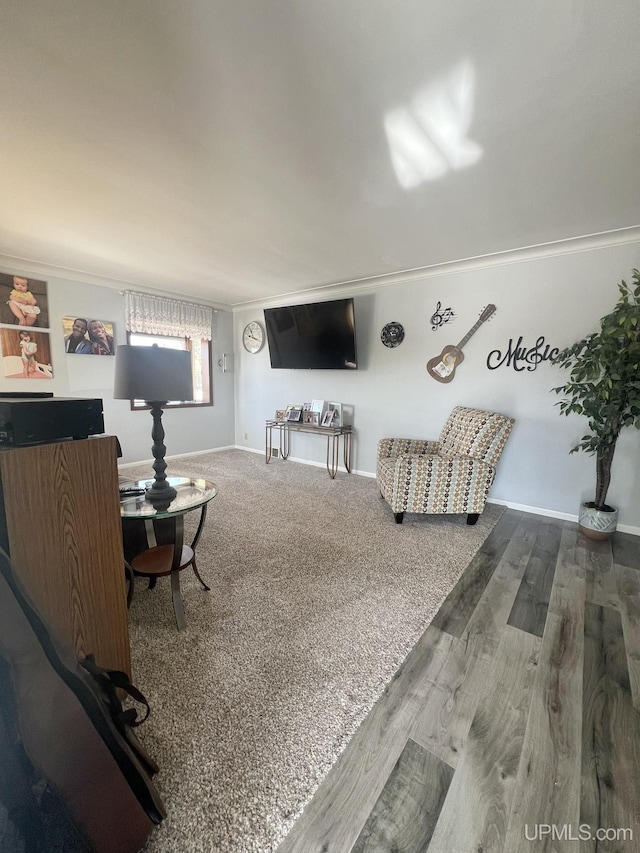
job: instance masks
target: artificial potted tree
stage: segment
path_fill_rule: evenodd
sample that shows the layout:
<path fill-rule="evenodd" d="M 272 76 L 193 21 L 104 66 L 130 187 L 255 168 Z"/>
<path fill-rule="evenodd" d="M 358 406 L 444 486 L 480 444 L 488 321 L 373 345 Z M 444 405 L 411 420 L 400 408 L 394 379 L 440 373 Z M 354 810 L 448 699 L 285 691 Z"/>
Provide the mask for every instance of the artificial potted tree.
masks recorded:
<path fill-rule="evenodd" d="M 579 515 L 579 527 L 585 535 L 598 539 L 607 538 L 616 530 L 617 510 L 607 505 L 606 499 L 611 479 L 611 468 L 619 433 L 623 428 L 634 426 L 640 429 L 640 271 L 633 269 L 633 284 L 629 285 L 623 280 L 618 286 L 620 295 L 614 309 L 600 320 L 600 330 L 587 336 L 561 351 L 553 361 L 559 367 L 570 370 L 568 382 L 552 390 L 565 397 L 557 404 L 563 415 L 574 413 L 587 416 L 589 430 L 570 452 L 584 451 L 596 457 L 596 484 L 594 500 L 582 504 Z"/>

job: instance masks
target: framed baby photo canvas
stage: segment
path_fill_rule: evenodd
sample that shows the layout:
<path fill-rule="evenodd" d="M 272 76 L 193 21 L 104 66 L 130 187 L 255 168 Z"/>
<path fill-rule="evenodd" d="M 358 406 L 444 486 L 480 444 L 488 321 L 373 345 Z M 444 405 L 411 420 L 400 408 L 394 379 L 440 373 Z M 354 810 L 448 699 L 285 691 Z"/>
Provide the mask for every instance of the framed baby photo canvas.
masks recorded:
<path fill-rule="evenodd" d="M 49 333 L 39 332 L 27 327 L 14 329 L 0 328 L 0 346 L 2 354 L 2 370 L 5 378 L 27 380 L 38 379 L 49 380 L 53 378 Z"/>
<path fill-rule="evenodd" d="M 22 273 L 10 273 L 0 272 L 0 323 L 31 328 L 49 328 L 49 312 L 47 290 L 47 282 L 32 278 Z"/>

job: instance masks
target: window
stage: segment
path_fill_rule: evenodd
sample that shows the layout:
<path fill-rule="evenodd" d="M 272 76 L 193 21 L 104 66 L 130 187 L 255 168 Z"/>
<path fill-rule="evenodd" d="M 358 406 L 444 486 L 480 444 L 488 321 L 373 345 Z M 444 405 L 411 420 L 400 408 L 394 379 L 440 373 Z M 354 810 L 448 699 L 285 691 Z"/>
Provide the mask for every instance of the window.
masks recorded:
<path fill-rule="evenodd" d="M 212 406 L 211 347 L 213 309 L 207 306 L 148 294 L 125 291 L 125 325 L 128 343 L 133 346 L 157 346 L 190 351 L 193 374 L 194 401 L 169 401 L 169 407 Z M 133 409 L 147 408 L 140 399 L 131 403 Z"/>
<path fill-rule="evenodd" d="M 212 396 L 211 363 L 211 342 L 204 339 L 200 341 L 179 337 L 128 332 L 127 337 L 129 344 L 135 346 L 150 346 L 156 344 L 161 347 L 190 351 L 191 355 L 193 377 L 194 401 L 171 401 L 167 404 L 167 408 L 202 406 L 209 406 L 213 404 Z M 134 400 L 131 404 L 132 409 L 148 409 L 143 400 Z"/>

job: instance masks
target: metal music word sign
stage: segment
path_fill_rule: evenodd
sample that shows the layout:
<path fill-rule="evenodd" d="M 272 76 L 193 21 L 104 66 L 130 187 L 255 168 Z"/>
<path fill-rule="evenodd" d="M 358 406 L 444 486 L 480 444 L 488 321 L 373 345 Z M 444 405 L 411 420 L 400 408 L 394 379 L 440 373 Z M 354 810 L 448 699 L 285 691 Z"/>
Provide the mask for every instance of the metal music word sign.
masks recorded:
<path fill-rule="evenodd" d="M 529 348 L 522 346 L 523 339 L 521 335 L 514 346 L 513 338 L 509 338 L 508 347 L 504 352 L 498 349 L 492 350 L 487 357 L 487 366 L 489 370 L 494 370 L 502 366 L 511 367 L 518 372 L 525 370 L 532 371 L 536 369 L 541 362 L 551 361 L 557 357 L 560 352 L 559 348 L 545 344 L 545 336 L 538 336 L 535 345 Z"/>

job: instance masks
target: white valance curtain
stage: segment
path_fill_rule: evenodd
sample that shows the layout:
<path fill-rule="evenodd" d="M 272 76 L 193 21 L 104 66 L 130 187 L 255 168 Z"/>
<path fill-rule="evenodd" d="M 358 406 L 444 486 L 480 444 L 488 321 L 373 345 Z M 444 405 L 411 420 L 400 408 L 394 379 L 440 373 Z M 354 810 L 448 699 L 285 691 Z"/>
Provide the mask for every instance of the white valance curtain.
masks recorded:
<path fill-rule="evenodd" d="M 134 292 L 125 292 L 125 328 L 129 331 L 138 333 L 189 338 L 195 340 L 212 340 L 212 327 L 213 309 L 203 305 Z"/>

